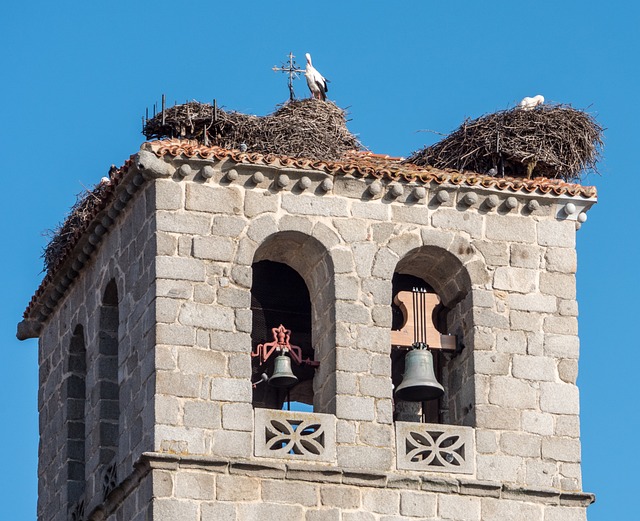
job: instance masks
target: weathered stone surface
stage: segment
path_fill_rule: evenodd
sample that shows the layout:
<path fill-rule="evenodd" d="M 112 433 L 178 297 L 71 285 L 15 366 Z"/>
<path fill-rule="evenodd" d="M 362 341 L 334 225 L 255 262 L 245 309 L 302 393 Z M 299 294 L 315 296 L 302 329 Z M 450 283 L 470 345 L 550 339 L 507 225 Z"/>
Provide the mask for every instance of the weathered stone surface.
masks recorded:
<path fill-rule="evenodd" d="M 186 191 L 186 209 L 201 212 L 229 214 L 240 214 L 243 208 L 243 191 L 231 186 L 222 188 L 214 186 L 192 183 L 188 183 Z"/>
<path fill-rule="evenodd" d="M 575 222 L 567 220 L 563 221 L 551 220 L 544 220 L 537 223 L 537 235 L 538 243 L 542 246 L 547 246 L 567 248 L 575 248 Z"/>
<path fill-rule="evenodd" d="M 553 381 L 557 380 L 556 371 L 556 362 L 554 358 L 525 355 L 514 355 L 512 373 L 514 377 L 526 380 L 541 381 Z"/>
<path fill-rule="evenodd" d="M 436 497 L 433 495 L 417 492 L 409 491 L 402 491 L 400 494 L 400 514 L 404 516 L 423 518 L 435 518 L 437 507 Z"/>
<path fill-rule="evenodd" d="M 579 403 L 578 388 L 574 385 L 563 383 L 552 383 L 544 382 L 540 384 L 540 407 L 542 411 L 560 414 L 579 414 Z"/>
<path fill-rule="evenodd" d="M 480 521 L 481 517 L 481 503 L 479 498 L 440 495 L 438 499 L 438 517 L 444 520 L 469 521 Z"/>
<path fill-rule="evenodd" d="M 509 218 L 509 225 L 505 227 L 505 220 L 504 216 L 498 215 L 487 215 L 486 220 L 486 235 L 487 239 L 499 241 L 522 242 L 531 243 L 535 242 L 536 236 L 536 232 L 535 221 L 525 217 L 515 217 L 513 216 Z"/>
<path fill-rule="evenodd" d="M 533 292 L 536 288 L 538 273 L 534 270 L 519 268 L 511 268 L 501 267 L 496 269 L 493 279 L 493 288 L 502 290 L 528 294 Z"/>

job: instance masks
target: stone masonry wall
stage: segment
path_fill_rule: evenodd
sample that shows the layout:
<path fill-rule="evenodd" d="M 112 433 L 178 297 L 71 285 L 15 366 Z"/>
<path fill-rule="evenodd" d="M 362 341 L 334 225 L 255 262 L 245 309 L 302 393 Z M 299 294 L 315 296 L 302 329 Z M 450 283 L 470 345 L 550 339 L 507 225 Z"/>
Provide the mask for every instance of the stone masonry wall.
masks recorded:
<path fill-rule="evenodd" d="M 103 239 L 95 257 L 81 271 L 61 305 L 47 323 L 41 337 L 41 432 L 39 520 L 66 519 L 64 459 L 63 358 L 76 324 L 84 326 L 88 366 L 95 355 L 98 311 L 106 283 L 115 278 L 119 293 L 120 417 L 117 487 L 107 498 L 109 519 L 127 519 L 124 510 L 152 498 L 148 516 L 153 519 L 291 519 L 318 520 L 467 519 L 584 520 L 587 501 L 581 491 L 579 426 L 577 306 L 575 298 L 575 219 L 561 212 L 569 199 L 582 210 L 590 204 L 580 199 L 537 194 L 511 194 L 492 189 L 400 183 L 290 169 L 183 158 L 167 159 L 146 156 L 137 163 L 147 181 Z M 296 472 L 294 464 L 254 456 L 254 422 L 251 381 L 251 264 L 264 259 L 287 263 L 303 277 L 311 294 L 314 345 L 320 365 L 314 383 L 316 412 L 336 415 L 334 461 Z M 397 468 L 390 349 L 392 278 L 395 271 L 425 278 L 450 310 L 447 323 L 465 350 L 444 364 L 445 421 L 474 428 L 473 472 L 463 478 L 443 473 L 437 476 Z M 87 465 L 89 511 L 99 520 L 101 477 L 92 464 Z M 139 462 L 152 462 L 143 483 L 150 495 L 123 486 Z M 86 423 L 94 426 L 97 420 L 91 397 Z M 86 383 L 89 397 L 97 382 L 90 370 Z"/>
<path fill-rule="evenodd" d="M 69 371 L 67 358 L 74 330 L 78 325 L 82 326 L 87 357 L 85 426 L 86 448 L 84 511 L 88 512 L 103 501 L 103 473 L 106 469 L 99 462 L 99 394 L 100 376 L 107 368 L 99 364 L 100 310 L 105 289 L 111 280 L 115 280 L 118 291 L 119 324 L 118 329 L 120 400 L 119 426 L 120 432 L 115 483 L 127 476 L 141 453 L 152 448 L 153 410 L 147 405 L 153 402 L 154 388 L 154 329 L 153 304 L 155 296 L 152 273 L 155 255 L 153 200 L 153 185 L 136 196 L 121 216 L 113 215 L 116 222 L 102 239 L 94 258 L 88 262 L 76 277 L 64 299 L 44 327 L 39 344 L 40 383 L 39 396 L 40 431 L 38 520 L 68 520 L 70 506 L 66 498 L 67 458 L 65 423 L 71 415 L 65 408 L 67 389 L 63 383 Z"/>
<path fill-rule="evenodd" d="M 422 272 L 447 303 L 462 302 L 456 319 L 466 349 L 463 358 L 467 374 L 456 398 L 457 421 L 476 427 L 478 479 L 572 491 L 581 490 L 577 373 L 578 344 L 575 293 L 575 220 L 559 216 L 558 207 L 566 203 L 551 196 L 517 197 L 485 190 L 435 187 L 417 201 L 413 187 L 401 185 L 400 196 L 369 189 L 372 181 L 338 176 L 327 193 L 320 189 L 327 176 L 315 172 L 284 173 L 245 165 L 219 164 L 201 176 L 211 163 L 192 159 L 180 177 L 156 180 L 158 216 L 157 303 L 158 362 L 156 408 L 155 450 L 252 459 L 251 383 L 249 379 L 251 265 L 262 243 L 295 233 L 320 243 L 324 251 L 315 259 L 297 259 L 298 249 L 283 249 L 289 265 L 317 264 L 327 254 L 335 271 L 335 336 L 336 395 L 334 412 L 337 418 L 337 467 L 387 472 L 395 467 L 389 349 L 391 277 L 400 264 L 405 272 Z M 440 265 L 426 268 L 401 262 L 421 251 L 443 253 Z M 301 274 L 311 289 L 315 283 L 304 268 Z"/>

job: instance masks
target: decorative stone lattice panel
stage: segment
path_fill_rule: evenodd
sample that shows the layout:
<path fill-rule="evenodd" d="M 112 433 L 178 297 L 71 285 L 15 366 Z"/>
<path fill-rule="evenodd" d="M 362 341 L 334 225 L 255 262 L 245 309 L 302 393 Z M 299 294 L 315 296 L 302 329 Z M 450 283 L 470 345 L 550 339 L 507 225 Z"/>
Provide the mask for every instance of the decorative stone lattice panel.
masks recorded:
<path fill-rule="evenodd" d="M 475 461 L 474 430 L 470 427 L 455 426 L 436 424 L 427 424 L 408 422 L 396 422 L 397 469 L 410 470 L 470 474 L 474 472 Z"/>
<path fill-rule="evenodd" d="M 333 462 L 336 457 L 335 439 L 336 421 L 333 415 L 314 413 L 265 409 L 255 409 L 254 421 L 255 429 L 255 456 L 261 457 Z"/>

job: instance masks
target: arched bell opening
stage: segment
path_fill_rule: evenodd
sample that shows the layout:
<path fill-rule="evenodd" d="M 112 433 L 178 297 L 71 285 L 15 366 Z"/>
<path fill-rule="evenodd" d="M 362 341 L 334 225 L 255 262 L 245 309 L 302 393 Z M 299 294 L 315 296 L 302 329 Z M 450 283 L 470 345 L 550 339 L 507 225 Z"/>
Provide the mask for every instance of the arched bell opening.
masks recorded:
<path fill-rule="evenodd" d="M 252 364 L 253 402 L 255 407 L 280 409 L 289 402 L 295 402 L 300 410 L 330 413 L 335 413 L 335 296 L 332 260 L 326 248 L 316 239 L 299 232 L 283 231 L 268 237 L 255 252 L 253 265 L 252 300 L 253 321 L 252 330 Z M 285 340 L 291 348 L 279 349 Z"/>
<path fill-rule="evenodd" d="M 426 246 L 410 252 L 398 262 L 392 281 L 392 379 L 394 387 L 394 420 L 465 425 L 472 424 L 474 420 L 473 377 L 472 362 L 468 352 L 461 350 L 465 343 L 465 335 L 470 335 L 472 320 L 469 295 L 471 286 L 469 275 L 458 258 L 442 248 Z M 408 386 L 419 390 L 415 395 L 438 395 L 437 388 L 441 385 L 445 390 L 439 398 L 420 400 L 414 397 L 414 393 L 406 391 Z M 421 356 L 407 356 L 410 351 L 423 349 Z M 412 397 L 402 400 L 401 395 Z"/>
<path fill-rule="evenodd" d="M 255 353 L 258 345 L 273 342 L 273 331 L 284 325 L 289 332 L 291 344 L 300 348 L 302 359 L 314 360 L 311 330 L 311 304 L 308 290 L 302 277 L 293 269 L 282 263 L 266 260 L 253 263 L 253 282 L 251 292 L 251 307 L 253 315 L 252 330 L 252 348 Z M 313 406 L 313 379 L 316 368 L 307 364 L 296 364 L 289 355 L 283 355 L 275 351 L 263 362 L 258 356 L 252 358 L 253 405 L 257 407 L 281 409 L 286 402 L 294 402 Z M 285 381 L 279 384 L 278 378 Z"/>

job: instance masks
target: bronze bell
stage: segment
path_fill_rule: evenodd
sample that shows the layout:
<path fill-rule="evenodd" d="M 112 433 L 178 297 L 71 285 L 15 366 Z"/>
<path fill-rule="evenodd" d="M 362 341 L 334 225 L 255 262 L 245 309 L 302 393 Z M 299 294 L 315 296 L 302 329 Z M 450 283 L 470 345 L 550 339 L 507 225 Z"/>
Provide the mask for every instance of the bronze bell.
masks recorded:
<path fill-rule="evenodd" d="M 268 382 L 271 386 L 281 388 L 290 388 L 298 382 L 298 378 L 294 375 L 292 371 L 291 358 L 285 354 L 281 354 L 275 358 L 273 375 L 269 378 Z"/>
<path fill-rule="evenodd" d="M 444 393 L 444 388 L 437 380 L 435 376 L 433 358 L 432 353 L 426 349 L 413 349 L 406 354 L 405 361 L 405 370 L 401 384 L 396 389 L 395 394 L 398 399 L 406 401 L 417 402 L 432 400 L 441 397 Z"/>

